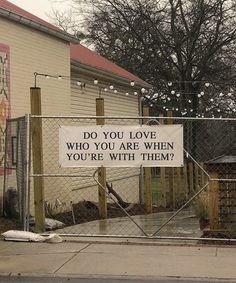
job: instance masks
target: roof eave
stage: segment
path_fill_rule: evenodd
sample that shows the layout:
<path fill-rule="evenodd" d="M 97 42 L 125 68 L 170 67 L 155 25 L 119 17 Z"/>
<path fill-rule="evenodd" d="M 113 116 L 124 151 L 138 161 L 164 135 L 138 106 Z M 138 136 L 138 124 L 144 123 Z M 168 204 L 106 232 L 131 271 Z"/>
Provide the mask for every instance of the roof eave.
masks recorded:
<path fill-rule="evenodd" d="M 118 75 L 108 71 L 103 70 L 99 68 L 95 67 L 85 64 L 73 59 L 71 59 L 71 63 L 72 69 L 77 70 L 84 73 L 94 77 L 94 78 L 98 78 L 99 77 L 104 79 L 105 80 L 111 81 L 111 82 L 115 80 L 116 81 L 120 84 L 125 87 L 130 87 L 130 82 L 133 80 Z M 149 83 L 134 80 L 135 82 L 135 88 L 146 87 L 146 88 L 150 88 L 152 87 Z"/>
<path fill-rule="evenodd" d="M 36 22 L 25 17 L 19 15 L 8 10 L 1 8 L 0 9 L 0 16 L 1 16 L 8 19 L 13 21 L 35 29 L 48 34 L 49 35 L 56 37 L 65 41 L 77 44 L 79 43 L 79 40 L 74 37 L 71 35 L 63 32 L 59 30 L 58 31 L 52 28 L 46 26 L 42 24 Z"/>

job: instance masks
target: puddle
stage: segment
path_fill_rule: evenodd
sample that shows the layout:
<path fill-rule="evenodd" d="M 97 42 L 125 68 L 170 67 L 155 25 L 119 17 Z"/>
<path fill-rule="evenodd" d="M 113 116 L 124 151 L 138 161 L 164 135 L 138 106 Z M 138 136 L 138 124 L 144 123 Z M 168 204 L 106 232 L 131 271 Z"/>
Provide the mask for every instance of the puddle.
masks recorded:
<path fill-rule="evenodd" d="M 155 233 L 159 227 L 173 215 L 173 212 L 162 212 L 146 215 L 140 215 L 132 216 L 132 218 L 139 226 L 135 225 L 128 217 L 111 218 L 109 219 L 97 220 L 81 224 L 78 224 L 61 229 L 56 230 L 57 233 L 74 234 L 99 235 L 134 236 L 144 236 L 144 234 L 138 226 L 140 227 L 149 235 Z M 170 221 L 156 236 L 179 237 L 200 237 L 202 233 L 199 228 L 199 224 L 198 220 L 191 211 L 183 211 Z"/>

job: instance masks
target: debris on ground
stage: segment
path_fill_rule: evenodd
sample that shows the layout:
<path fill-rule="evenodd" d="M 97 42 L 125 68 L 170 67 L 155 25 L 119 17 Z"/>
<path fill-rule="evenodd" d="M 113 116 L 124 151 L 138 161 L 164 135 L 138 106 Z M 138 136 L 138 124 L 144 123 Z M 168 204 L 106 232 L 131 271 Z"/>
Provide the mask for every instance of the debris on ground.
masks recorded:
<path fill-rule="evenodd" d="M 10 230 L 1 234 L 4 238 L 4 240 L 9 241 L 31 242 L 42 242 L 55 243 L 59 243 L 63 241 L 61 237 L 59 235 L 55 234 L 51 234 L 47 236 L 43 236 L 39 234 L 31 232 L 25 231 L 14 230 Z"/>

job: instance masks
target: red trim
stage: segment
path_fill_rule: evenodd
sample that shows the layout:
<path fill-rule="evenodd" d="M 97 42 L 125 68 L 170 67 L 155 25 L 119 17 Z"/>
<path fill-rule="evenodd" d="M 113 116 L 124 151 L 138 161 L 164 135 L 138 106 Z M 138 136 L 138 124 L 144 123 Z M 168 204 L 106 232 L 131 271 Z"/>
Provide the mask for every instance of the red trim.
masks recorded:
<path fill-rule="evenodd" d="M 10 80 L 10 47 L 4 44 L 1 44 L 0 42 L 0 52 L 5 53 L 6 53 L 7 57 L 8 57 L 7 66 L 7 70 L 6 77 L 8 93 L 7 94 L 7 101 L 6 99 L 7 105 L 5 113 L 8 115 L 5 117 L 0 118 L 0 122 L 10 118 L 11 116 L 11 97 Z M 3 175 L 4 171 L 4 167 L 2 165 L 0 168 L 0 175 Z M 7 170 L 7 173 L 10 174 L 11 172 L 11 170 Z M 8 130 L 11 132 L 11 129 Z M 11 155 L 11 152 L 10 153 Z"/>
<path fill-rule="evenodd" d="M 10 50 L 9 46 L 4 44 L 0 43 L 0 51 L 8 53 L 10 52 Z"/>

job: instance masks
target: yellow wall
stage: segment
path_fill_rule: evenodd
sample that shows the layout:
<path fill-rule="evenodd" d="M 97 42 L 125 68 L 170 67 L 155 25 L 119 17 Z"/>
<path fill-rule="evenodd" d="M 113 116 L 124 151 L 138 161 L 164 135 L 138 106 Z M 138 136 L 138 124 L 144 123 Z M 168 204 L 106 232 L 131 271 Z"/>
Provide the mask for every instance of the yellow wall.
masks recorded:
<path fill-rule="evenodd" d="M 34 72 L 70 76 L 70 59 L 69 44 L 62 41 L 37 31 L 24 26 L 4 19 L 0 19 L 0 43 L 10 46 L 11 110 L 11 117 L 18 117 L 30 112 L 30 93 L 29 88 L 34 85 Z M 44 115 L 96 115 L 95 100 L 98 96 L 98 87 L 93 85 L 86 84 L 86 88 L 82 90 L 74 84 L 70 85 L 70 80 L 47 79 L 43 77 L 38 77 L 36 86 L 41 87 L 42 93 L 42 111 Z M 70 200 L 75 203 L 84 199 L 89 200 L 97 200 L 97 186 L 94 187 L 95 181 L 91 178 L 45 178 L 45 200 L 53 205 L 59 199 L 67 210 L 70 206 Z M 67 121 L 63 122 L 59 120 L 44 120 L 43 126 L 44 150 L 44 174 L 59 173 L 78 173 L 78 172 L 91 174 L 95 171 L 88 168 L 69 170 L 70 169 L 59 168 L 58 155 L 58 126 L 61 124 L 71 124 Z M 138 201 L 138 180 L 139 168 L 124 170 L 108 169 L 108 180 L 114 182 L 115 189 L 120 192 L 125 201 L 134 202 Z M 138 116 L 138 99 L 135 95 L 126 96 L 123 94 L 114 94 L 114 92 L 101 93 L 105 100 L 105 115 L 121 115 Z M 113 179 L 120 178 L 130 176 L 130 178 L 116 181 Z M 33 189 L 31 192 L 31 203 L 33 208 Z M 72 74 L 72 77 L 77 77 L 81 74 Z M 87 80 L 91 81 L 94 79 L 87 76 Z M 129 123 L 138 123 L 133 121 L 129 121 Z M 73 125 L 78 125 L 74 120 Z M 79 188 L 79 190 L 73 191 L 71 190 Z"/>
<path fill-rule="evenodd" d="M 70 75 L 70 53 L 68 43 L 64 42 L 53 37 L 5 19 L 0 18 L 0 43 L 10 46 L 10 67 L 11 93 L 11 116 L 16 117 L 21 116 L 30 111 L 29 88 L 34 86 L 34 72 L 54 74 Z M 43 114 L 47 114 L 60 115 L 69 113 L 70 97 L 70 82 L 67 80 L 47 79 L 38 77 L 38 87 L 41 87 L 42 91 L 42 107 Z"/>
<path fill-rule="evenodd" d="M 138 116 L 138 97 L 131 94 L 134 90 L 132 88 L 125 90 L 130 92 L 130 96 L 126 96 L 123 91 L 119 93 L 114 93 L 114 91 L 108 91 L 106 92 L 102 91 L 101 96 L 104 100 L 105 110 L 105 116 Z M 86 84 L 84 88 L 79 87 L 73 82 L 71 89 L 71 113 L 74 115 L 96 115 L 96 100 L 99 96 L 99 87 L 90 84 Z M 94 79 L 88 77 L 87 79 L 92 81 Z M 109 84 L 107 81 L 107 87 Z M 76 74 L 72 75 L 76 76 Z"/>
<path fill-rule="evenodd" d="M 6 19 L 0 18 L 0 44 L 9 46 L 10 50 L 10 99 L 11 111 L 10 116 L 13 118 L 25 115 L 26 113 L 30 113 L 30 87 L 34 87 L 34 72 L 43 73 L 54 75 L 60 74 L 61 75 L 70 76 L 70 52 L 69 43 L 66 42 L 18 23 L 13 22 Z M 41 88 L 42 98 L 42 115 L 68 115 L 70 112 L 70 80 L 47 79 L 44 77 L 38 77 L 37 82 L 37 86 Z M 15 169 L 7 177 L 7 187 L 16 187 L 16 182 Z M 45 148 L 44 162 L 46 167 L 48 163 L 47 150 Z M 2 185 L 3 177 L 0 175 L 0 195 L 2 195 Z"/>

